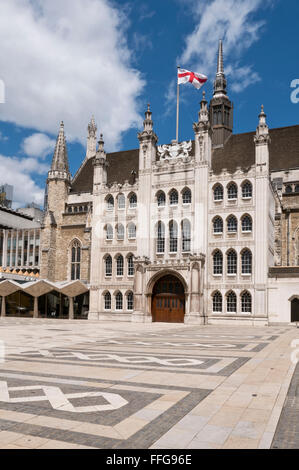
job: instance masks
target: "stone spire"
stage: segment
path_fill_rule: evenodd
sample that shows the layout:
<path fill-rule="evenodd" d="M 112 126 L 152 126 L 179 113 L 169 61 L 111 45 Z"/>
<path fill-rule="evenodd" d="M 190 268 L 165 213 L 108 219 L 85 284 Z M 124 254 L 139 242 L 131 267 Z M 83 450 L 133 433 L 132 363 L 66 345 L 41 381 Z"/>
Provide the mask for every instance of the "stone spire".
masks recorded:
<path fill-rule="evenodd" d="M 224 73 L 223 58 L 223 47 L 222 40 L 219 40 L 218 54 L 217 67 L 217 71 L 214 83 L 214 92 L 213 96 L 215 97 L 222 96 L 226 96 L 227 94 L 226 90 L 227 84 L 226 78 Z"/>
<path fill-rule="evenodd" d="M 94 157 L 96 153 L 96 148 L 97 130 L 97 126 L 95 122 L 94 116 L 93 115 L 87 129 L 88 131 L 87 144 L 86 159 L 88 159 Z"/>
<path fill-rule="evenodd" d="M 195 127 L 198 127 L 196 126 L 200 125 L 200 127 L 204 127 L 208 125 L 209 121 L 209 116 L 207 102 L 205 97 L 206 95 L 205 91 L 203 91 L 203 95 L 202 99 L 200 103 L 200 110 L 198 114 L 198 123 L 194 123 L 193 126 L 194 130 L 196 130 Z"/>
<path fill-rule="evenodd" d="M 262 144 L 266 143 L 270 141 L 269 130 L 268 126 L 266 122 L 266 115 L 264 111 L 264 107 L 265 106 L 261 105 L 261 111 L 259 115 L 259 123 L 256 130 L 256 134 L 254 138 L 256 144 Z"/>
<path fill-rule="evenodd" d="M 158 139 L 156 135 L 153 130 L 152 112 L 150 110 L 150 104 L 147 104 L 147 109 L 145 113 L 145 119 L 143 122 L 143 128 L 144 128 L 142 132 L 138 133 L 138 138 L 140 142 L 144 140 L 152 140 L 156 143 Z"/>
<path fill-rule="evenodd" d="M 67 149 L 65 136 L 64 131 L 64 125 L 63 120 L 60 125 L 60 128 L 56 143 L 56 145 L 49 174 L 49 177 L 56 178 L 70 179 L 70 174 L 69 169 Z"/>
<path fill-rule="evenodd" d="M 233 105 L 227 95 L 227 83 L 224 72 L 223 59 L 223 47 L 222 40 L 219 40 L 218 56 L 217 61 L 217 70 L 214 85 L 214 92 L 210 104 L 210 121 L 213 131 L 213 135 L 212 139 L 213 143 L 213 147 L 223 146 L 232 133 L 233 125 Z"/>

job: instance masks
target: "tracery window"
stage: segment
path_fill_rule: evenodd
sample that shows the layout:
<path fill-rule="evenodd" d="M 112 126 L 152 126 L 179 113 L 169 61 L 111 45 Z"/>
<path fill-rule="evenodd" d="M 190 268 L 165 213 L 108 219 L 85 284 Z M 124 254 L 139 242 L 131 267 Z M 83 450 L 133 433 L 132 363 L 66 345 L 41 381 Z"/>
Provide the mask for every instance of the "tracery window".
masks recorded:
<path fill-rule="evenodd" d="M 222 296 L 220 292 L 218 291 L 214 293 L 213 296 L 212 301 L 213 299 L 213 312 L 222 312 Z"/>
<path fill-rule="evenodd" d="M 81 247 L 80 243 L 76 240 L 72 243 L 71 248 L 71 280 L 75 280 L 80 279 L 80 274 L 81 254 Z"/>

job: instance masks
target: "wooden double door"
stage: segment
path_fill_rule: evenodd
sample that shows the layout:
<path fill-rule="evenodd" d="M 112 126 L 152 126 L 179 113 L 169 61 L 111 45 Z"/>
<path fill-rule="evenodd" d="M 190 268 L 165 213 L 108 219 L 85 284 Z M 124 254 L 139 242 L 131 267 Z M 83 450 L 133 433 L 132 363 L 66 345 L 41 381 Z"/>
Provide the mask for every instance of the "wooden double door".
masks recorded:
<path fill-rule="evenodd" d="M 175 276 L 167 275 L 159 280 L 154 287 L 152 298 L 152 318 L 153 322 L 162 322 L 177 323 L 184 322 L 185 308 L 185 297 L 183 285 Z"/>

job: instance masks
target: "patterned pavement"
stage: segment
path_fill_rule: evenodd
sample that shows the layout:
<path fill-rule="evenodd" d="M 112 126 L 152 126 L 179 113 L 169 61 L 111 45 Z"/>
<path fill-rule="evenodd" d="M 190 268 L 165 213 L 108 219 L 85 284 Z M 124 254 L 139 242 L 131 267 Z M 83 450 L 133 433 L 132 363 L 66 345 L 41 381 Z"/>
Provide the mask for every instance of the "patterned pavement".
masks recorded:
<path fill-rule="evenodd" d="M 298 337 L 298 329 L 291 327 L 192 326 L 157 323 L 151 324 L 136 324 L 116 322 L 90 322 L 84 321 L 13 319 L 1 318 L 0 323 L 0 335 L 5 351 L 4 361 L 0 364 L 0 448 L 18 449 L 27 448 L 47 449 L 52 448 L 154 449 L 229 448 L 270 448 L 285 401 L 295 367 L 291 360 L 291 342 Z M 294 441 L 292 446 L 296 447 L 299 441 Z M 284 442 L 281 436 L 279 442 Z"/>

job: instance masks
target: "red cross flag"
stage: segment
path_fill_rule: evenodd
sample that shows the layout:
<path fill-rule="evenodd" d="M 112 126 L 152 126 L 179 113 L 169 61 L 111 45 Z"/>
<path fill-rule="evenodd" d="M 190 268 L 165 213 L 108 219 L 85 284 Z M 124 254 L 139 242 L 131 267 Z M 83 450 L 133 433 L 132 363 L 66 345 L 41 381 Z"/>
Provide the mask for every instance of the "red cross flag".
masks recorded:
<path fill-rule="evenodd" d="M 200 89 L 204 84 L 207 81 L 208 77 L 202 74 L 198 73 L 194 73 L 194 72 L 179 68 L 178 71 L 178 84 L 184 84 L 188 82 L 192 83 L 195 88 Z"/>

